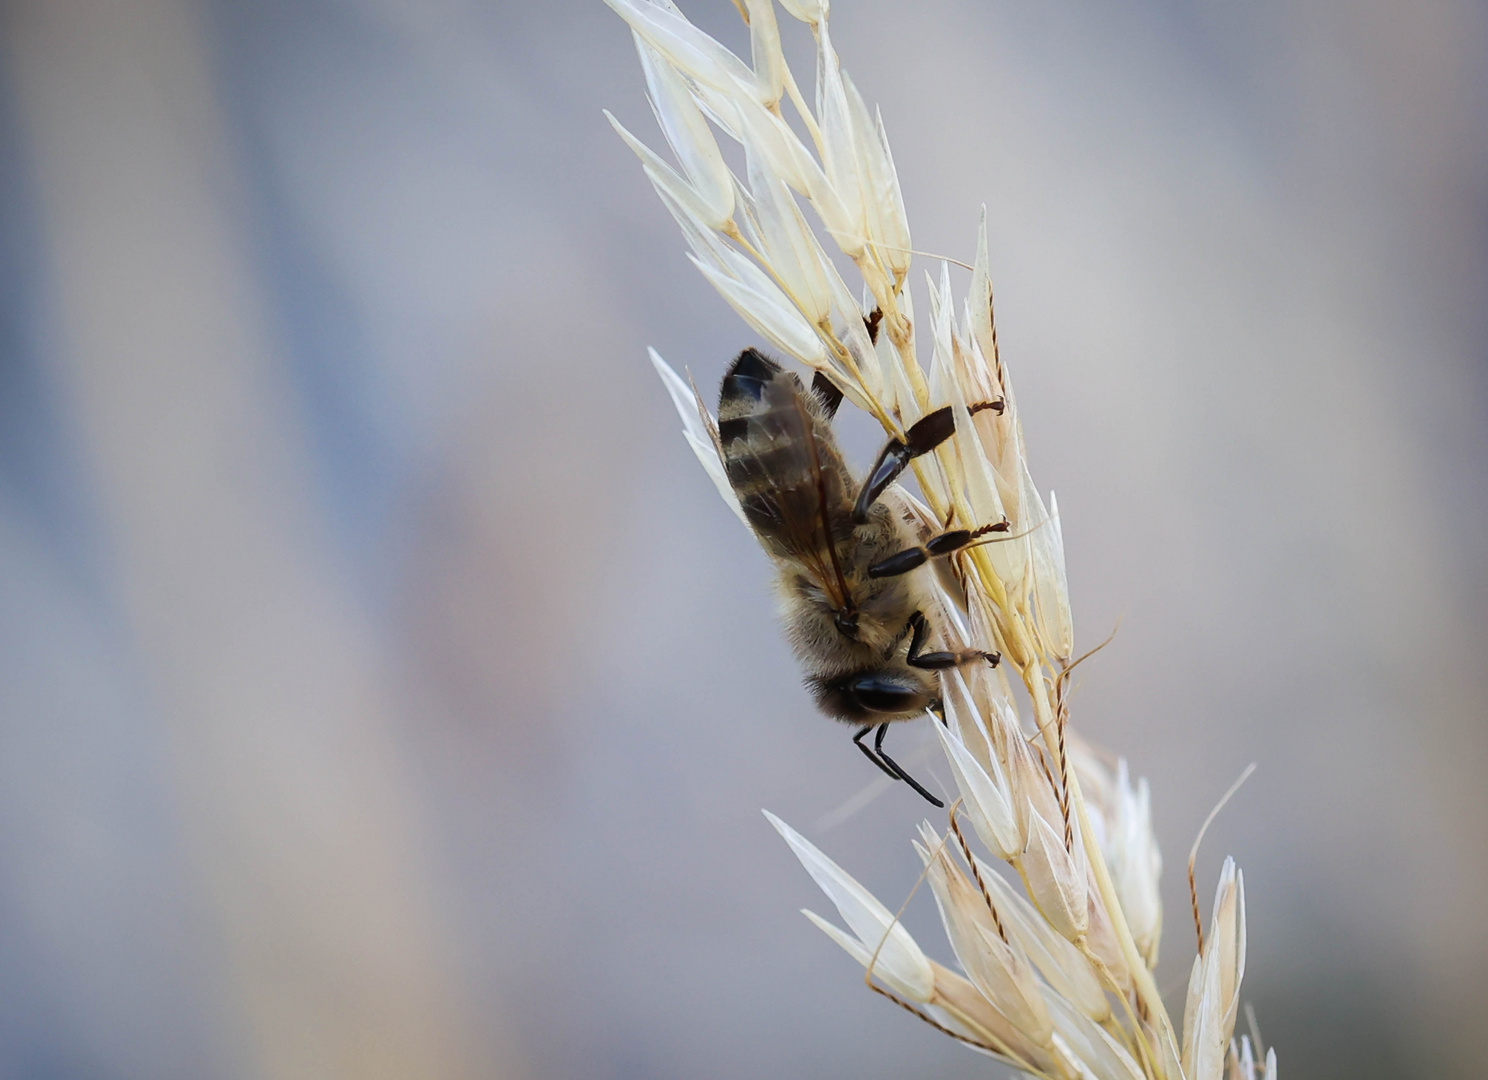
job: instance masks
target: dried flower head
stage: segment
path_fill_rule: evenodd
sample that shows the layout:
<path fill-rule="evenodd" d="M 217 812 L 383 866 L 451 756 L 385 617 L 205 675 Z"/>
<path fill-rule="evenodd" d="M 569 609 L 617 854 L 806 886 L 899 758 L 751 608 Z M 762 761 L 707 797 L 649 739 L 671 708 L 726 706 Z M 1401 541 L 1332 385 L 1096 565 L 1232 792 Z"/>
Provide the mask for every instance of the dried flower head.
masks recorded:
<path fill-rule="evenodd" d="M 773 0 L 734 0 L 748 25 L 752 59 L 747 63 L 693 26 L 669 0 L 606 0 L 632 28 L 652 106 L 675 166 L 610 118 L 681 228 L 695 265 L 745 321 L 772 346 L 825 376 L 896 438 L 934 408 L 953 407 L 955 436 L 912 463 L 927 521 L 1009 522 L 1003 542 L 970 547 L 953 558 L 961 596 L 939 595 L 946 648 L 996 650 L 1005 662 L 943 673 L 944 726 L 936 725 L 959 793 L 944 834 L 925 824 L 916 844 L 961 974 L 928 958 L 895 915 L 799 833 L 766 814 L 845 921 L 846 931 L 810 911 L 806 916 L 867 969 L 869 985 L 947 1035 L 1035 1076 L 1073 1080 L 1276 1080 L 1274 1050 L 1258 1066 L 1250 1039 L 1232 1042 L 1245 954 L 1243 878 L 1227 860 L 1190 980 L 1181 1035 L 1172 1023 L 1153 978 L 1162 927 L 1158 854 L 1146 780 L 1132 781 L 1124 759 L 1110 767 L 1069 729 L 1069 688 L 1076 659 L 1058 504 L 1041 496 L 1030 475 L 1016 401 L 997 345 L 984 213 L 969 288 L 958 304 L 947 263 L 925 281 L 927 318 L 918 322 L 911 293 L 911 236 L 882 118 L 868 107 L 832 48 L 826 1 L 782 0 L 786 12 L 808 26 L 816 44 L 815 102 L 807 103 L 783 55 Z M 676 404 L 689 444 L 725 499 L 739 513 L 719 455 L 715 421 L 694 391 L 653 350 L 651 359 Z M 743 177 L 725 163 L 715 131 L 743 146 Z M 823 236 L 852 264 L 858 281 L 850 286 L 823 246 Z M 1004 406 L 972 413 L 967 405 L 990 400 Z M 1014 676 L 1026 693 L 1027 711 L 1014 696 Z M 786 101 L 804 138 L 787 120 Z M 976 854 L 969 832 L 991 858 Z"/>

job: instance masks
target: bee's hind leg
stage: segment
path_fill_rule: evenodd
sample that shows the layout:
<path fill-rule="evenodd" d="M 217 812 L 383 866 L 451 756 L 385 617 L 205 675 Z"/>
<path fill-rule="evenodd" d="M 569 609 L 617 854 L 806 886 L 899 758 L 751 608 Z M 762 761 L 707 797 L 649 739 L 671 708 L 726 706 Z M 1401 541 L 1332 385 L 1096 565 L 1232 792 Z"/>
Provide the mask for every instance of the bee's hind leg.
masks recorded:
<path fill-rule="evenodd" d="M 910 619 L 909 625 L 912 630 L 912 635 L 905 661 L 911 666 L 923 669 L 936 670 L 950 669 L 978 660 L 986 660 L 994 666 L 1001 660 L 1000 654 L 976 650 L 923 652 L 928 636 L 928 624 L 921 612 L 915 612 Z"/>
<path fill-rule="evenodd" d="M 882 745 L 889 725 L 886 721 L 877 728 L 874 741 L 874 749 L 882 761 L 897 777 L 905 782 L 930 803 L 938 808 L 944 808 L 944 803 L 933 795 L 910 775 L 887 754 Z"/>
<path fill-rule="evenodd" d="M 867 522 L 869 509 L 904 470 L 911 460 L 936 448 L 953 434 L 955 421 L 952 407 L 945 406 L 924 416 L 909 428 L 903 441 L 894 437 L 883 448 L 859 494 L 854 507 L 854 520 L 859 523 Z M 1001 413 L 1005 410 L 1005 402 L 997 400 L 972 404 L 968 409 L 972 414 L 989 409 Z"/>
<path fill-rule="evenodd" d="M 813 377 L 811 389 L 820 401 L 824 410 L 829 418 L 834 417 L 844 397 L 843 391 L 819 371 Z"/>

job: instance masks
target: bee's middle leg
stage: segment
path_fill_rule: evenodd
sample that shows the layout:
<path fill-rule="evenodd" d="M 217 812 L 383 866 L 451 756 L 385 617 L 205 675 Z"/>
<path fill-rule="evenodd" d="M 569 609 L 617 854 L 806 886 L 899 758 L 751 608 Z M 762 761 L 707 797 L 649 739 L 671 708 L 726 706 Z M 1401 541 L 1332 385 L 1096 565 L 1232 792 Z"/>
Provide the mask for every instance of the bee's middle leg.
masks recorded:
<path fill-rule="evenodd" d="M 961 529 L 944 532 L 932 538 L 922 547 L 906 548 L 871 565 L 868 571 L 870 577 L 887 577 L 906 573 L 922 565 L 931 558 L 952 553 L 991 533 L 1006 532 L 1011 524 L 1006 520 L 988 525 L 973 530 Z"/>
<path fill-rule="evenodd" d="M 923 652 L 928 636 L 928 624 L 922 613 L 917 611 L 911 617 L 909 624 L 912 635 L 905 661 L 911 666 L 923 669 L 942 670 L 953 668 L 979 660 L 985 660 L 994 666 L 1001 660 L 999 653 L 977 650 Z"/>

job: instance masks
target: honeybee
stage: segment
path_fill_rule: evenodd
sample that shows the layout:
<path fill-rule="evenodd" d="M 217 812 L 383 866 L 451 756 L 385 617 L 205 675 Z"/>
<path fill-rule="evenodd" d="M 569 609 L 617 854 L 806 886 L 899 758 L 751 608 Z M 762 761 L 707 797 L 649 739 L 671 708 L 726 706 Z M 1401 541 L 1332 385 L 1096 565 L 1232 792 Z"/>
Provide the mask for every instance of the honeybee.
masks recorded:
<path fill-rule="evenodd" d="M 819 373 L 808 390 L 799 377 L 752 348 L 734 360 L 722 383 L 718 416 L 720 449 L 727 477 L 757 538 L 774 561 L 786 632 L 819 710 L 831 717 L 860 726 L 852 742 L 887 775 L 904 781 L 935 806 L 943 805 L 882 749 L 889 723 L 941 711 L 937 672 L 971 662 L 999 662 L 998 654 L 978 650 L 927 651 L 930 629 L 924 614 L 929 599 L 910 572 L 936 557 L 959 550 L 988 533 L 1007 531 L 1008 522 L 926 536 L 895 481 L 912 459 L 936 448 L 955 431 L 951 407 L 932 411 L 883 448 L 865 482 L 859 485 L 842 457 L 830 425 L 843 393 Z M 1001 401 L 971 407 L 1001 411 Z M 876 727 L 872 750 L 862 741 Z"/>

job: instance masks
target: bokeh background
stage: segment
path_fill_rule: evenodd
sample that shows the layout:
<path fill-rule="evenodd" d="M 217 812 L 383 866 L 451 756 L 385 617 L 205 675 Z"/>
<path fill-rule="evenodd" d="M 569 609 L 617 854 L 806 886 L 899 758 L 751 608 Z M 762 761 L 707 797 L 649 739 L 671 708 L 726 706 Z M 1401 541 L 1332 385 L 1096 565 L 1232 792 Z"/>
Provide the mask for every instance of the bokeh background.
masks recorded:
<path fill-rule="evenodd" d="M 859 970 L 795 912 L 824 902 L 758 812 L 776 810 L 892 901 L 914 883 L 910 830 L 927 808 L 902 788 L 883 791 L 842 730 L 813 715 L 773 621 L 765 559 L 697 469 L 644 355 L 648 343 L 710 387 L 750 334 L 684 261 L 680 237 L 599 108 L 654 139 L 628 31 L 598 0 L 7 0 L 0 20 L 0 1075 L 17 1079 L 974 1077 L 999 1071 L 862 990 Z M 1086 646 L 1121 631 L 1082 672 L 1075 722 L 1150 778 L 1169 872 L 1163 981 L 1178 1009 L 1192 948 L 1181 865 L 1199 822 L 1247 761 L 1260 768 L 1212 829 L 1199 863 L 1206 901 L 1224 853 L 1245 867 L 1252 933 L 1246 995 L 1289 1077 L 1479 1077 L 1488 1045 L 1488 722 L 1488 8 L 1465 0 L 839 1 L 833 38 L 867 99 L 882 104 L 919 248 L 969 258 L 980 204 L 987 203 L 1004 354 L 1016 378 L 1037 482 L 1060 493 L 1078 628 Z M 747 42 L 730 3 L 692 0 L 693 18 L 741 51 Z M 938 767 L 920 730 L 896 743 L 930 777 Z M 907 917 L 932 949 L 942 940 L 922 896 Z M 847 424 L 860 463 L 873 436 Z"/>

